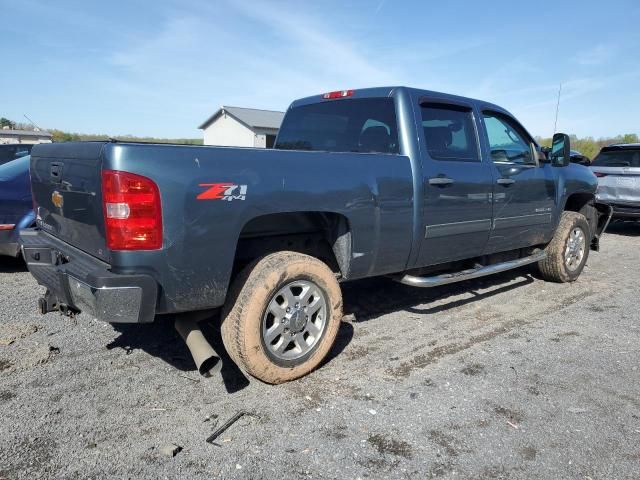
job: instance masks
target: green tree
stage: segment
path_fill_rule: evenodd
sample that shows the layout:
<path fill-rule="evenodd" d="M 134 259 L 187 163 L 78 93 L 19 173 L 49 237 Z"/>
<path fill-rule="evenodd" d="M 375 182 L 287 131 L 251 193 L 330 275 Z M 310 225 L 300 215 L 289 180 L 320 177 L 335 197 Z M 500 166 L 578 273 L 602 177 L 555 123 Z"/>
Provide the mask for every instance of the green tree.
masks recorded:
<path fill-rule="evenodd" d="M 4 117 L 1 117 L 0 120 L 0 128 L 8 127 L 12 129 L 15 127 L 15 123 Z"/>

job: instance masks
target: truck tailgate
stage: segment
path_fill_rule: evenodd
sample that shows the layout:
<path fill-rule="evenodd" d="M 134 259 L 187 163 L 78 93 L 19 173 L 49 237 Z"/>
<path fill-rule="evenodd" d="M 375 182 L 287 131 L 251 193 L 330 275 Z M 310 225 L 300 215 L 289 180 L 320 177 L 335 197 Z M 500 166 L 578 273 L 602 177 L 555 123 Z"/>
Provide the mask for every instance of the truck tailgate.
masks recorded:
<path fill-rule="evenodd" d="M 101 170 L 103 142 L 71 142 L 67 143 L 37 145 L 33 148 L 30 167 L 32 188 L 36 213 L 36 223 L 43 230 L 79 249 L 103 260 L 108 260 L 109 253 L 106 247 L 104 219 L 101 194 Z"/>

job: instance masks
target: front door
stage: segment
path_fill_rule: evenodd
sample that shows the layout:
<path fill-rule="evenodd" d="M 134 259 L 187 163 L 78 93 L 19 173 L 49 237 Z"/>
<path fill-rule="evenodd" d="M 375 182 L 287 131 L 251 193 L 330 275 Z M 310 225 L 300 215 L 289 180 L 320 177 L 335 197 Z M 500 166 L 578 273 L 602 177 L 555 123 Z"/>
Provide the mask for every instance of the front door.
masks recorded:
<path fill-rule="evenodd" d="M 421 103 L 421 119 L 424 142 L 422 146 L 424 179 L 424 237 L 420 251 L 418 265 L 424 266 L 480 256 L 486 247 L 492 223 L 492 205 L 491 201 L 493 180 L 490 163 L 482 160 L 479 147 L 477 130 L 473 110 L 471 105 L 434 103 Z"/>
<path fill-rule="evenodd" d="M 495 182 L 493 186 L 493 226 L 487 247 L 486 254 L 541 244 L 549 241 L 555 202 L 555 184 L 550 164 L 539 165 L 534 153 L 535 145 L 532 138 L 528 134 L 514 119 L 503 113 L 483 111 L 483 124 L 485 137 L 494 170 Z"/>

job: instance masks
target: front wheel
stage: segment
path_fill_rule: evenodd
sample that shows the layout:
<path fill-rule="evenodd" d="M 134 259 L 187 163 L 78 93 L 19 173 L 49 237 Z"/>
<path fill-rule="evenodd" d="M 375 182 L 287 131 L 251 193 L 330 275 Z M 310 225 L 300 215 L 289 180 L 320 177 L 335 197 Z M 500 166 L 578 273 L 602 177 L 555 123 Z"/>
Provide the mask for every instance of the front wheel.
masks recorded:
<path fill-rule="evenodd" d="M 257 260 L 244 269 L 235 280 L 230 290 L 229 298 L 222 315 L 222 338 L 228 353 L 238 366 L 251 375 L 267 383 L 278 384 L 301 377 L 316 368 L 328 353 L 335 340 L 342 317 L 342 298 L 340 288 L 333 273 L 326 264 L 313 257 L 295 252 L 277 252 Z"/>
<path fill-rule="evenodd" d="M 559 224 L 552 240 L 545 249 L 547 255 L 545 259 L 537 263 L 542 276 L 545 280 L 564 283 L 575 281 L 581 273 L 586 263 L 589 253 L 591 235 L 589 224 L 584 215 L 576 212 L 564 211 L 562 215 Z"/>

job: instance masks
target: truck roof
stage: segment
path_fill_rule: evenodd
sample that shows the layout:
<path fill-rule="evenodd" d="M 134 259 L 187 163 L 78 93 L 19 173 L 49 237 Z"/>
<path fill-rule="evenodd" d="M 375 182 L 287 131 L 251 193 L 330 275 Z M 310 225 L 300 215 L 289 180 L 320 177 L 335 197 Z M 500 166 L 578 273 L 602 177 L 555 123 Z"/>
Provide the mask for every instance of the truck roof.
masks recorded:
<path fill-rule="evenodd" d="M 353 89 L 353 98 L 389 97 L 394 91 L 401 90 L 405 91 L 414 97 L 427 97 L 432 100 L 444 100 L 472 104 L 485 108 L 498 111 L 502 111 L 511 115 L 510 112 L 499 106 L 482 100 L 434 91 L 403 86 L 388 86 L 384 87 L 378 87 L 358 89 Z M 323 93 L 295 100 L 289 108 L 325 101 L 332 101 L 323 99 Z"/>
<path fill-rule="evenodd" d="M 608 149 L 639 149 L 640 147 L 640 143 L 618 143 L 616 144 L 611 144 L 605 147 L 603 147 L 603 150 Z"/>

